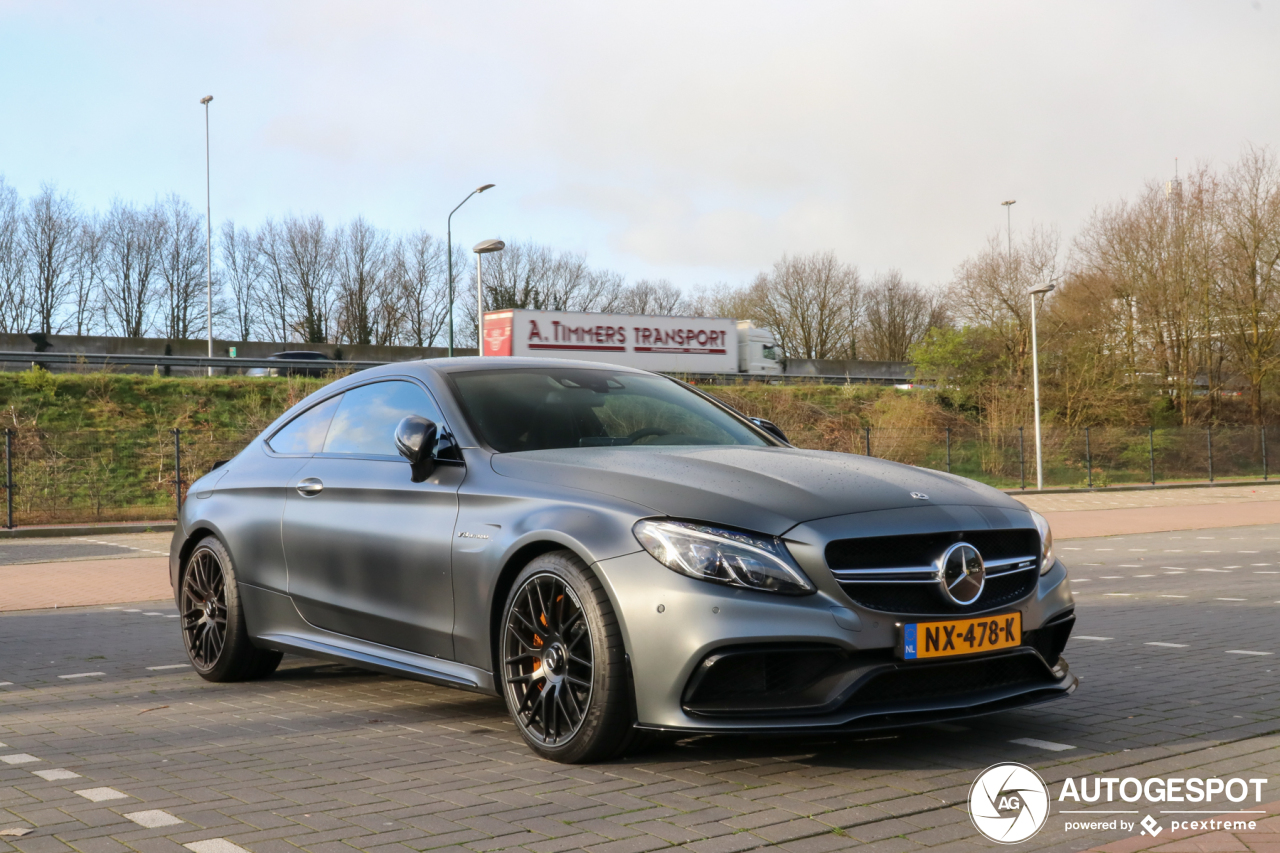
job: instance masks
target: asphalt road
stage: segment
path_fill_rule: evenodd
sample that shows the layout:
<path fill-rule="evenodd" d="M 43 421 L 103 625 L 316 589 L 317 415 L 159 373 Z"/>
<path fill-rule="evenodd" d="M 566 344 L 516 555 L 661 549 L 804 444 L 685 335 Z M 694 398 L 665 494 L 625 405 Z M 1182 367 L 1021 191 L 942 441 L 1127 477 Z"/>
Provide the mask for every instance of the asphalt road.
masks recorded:
<path fill-rule="evenodd" d="M 858 846 L 875 851 L 991 849 L 972 827 L 963 805 L 974 777 L 991 763 L 1017 761 L 1033 765 L 1052 785 L 1066 776 L 1238 775 L 1268 777 L 1263 803 L 1280 798 L 1280 715 L 1280 525 L 1063 542 L 1059 552 L 1071 568 L 1080 621 L 1066 655 L 1083 682 L 1075 695 L 1050 705 L 969 721 L 855 739 L 697 738 L 663 746 L 644 756 L 591 767 L 565 767 L 538 760 L 522 746 L 499 700 L 291 657 L 271 680 L 241 685 L 208 685 L 186 668 L 172 603 L 0 615 L 0 682 L 0 798 L 0 827 L 35 827 L 32 835 L 0 841 L 28 851 L 178 850 L 177 845 L 222 838 L 255 853 L 431 849 L 640 851 L 678 845 L 706 853 L 769 846 L 816 851 Z M 1123 832 L 1065 832 L 1057 803 L 1044 830 L 1020 849 L 1079 850 L 1129 835 Z"/>

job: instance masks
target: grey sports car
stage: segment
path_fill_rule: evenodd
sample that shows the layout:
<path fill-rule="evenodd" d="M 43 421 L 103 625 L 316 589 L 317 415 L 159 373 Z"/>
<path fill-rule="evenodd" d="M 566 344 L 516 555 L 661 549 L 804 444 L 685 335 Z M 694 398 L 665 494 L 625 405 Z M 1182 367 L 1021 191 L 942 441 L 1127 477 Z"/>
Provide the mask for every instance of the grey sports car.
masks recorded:
<path fill-rule="evenodd" d="M 1067 695 L 1078 684 L 1061 655 L 1074 621 L 1073 600 L 1046 521 L 999 491 L 959 477 L 861 456 L 795 449 L 772 423 L 748 418 L 687 384 L 642 371 L 566 360 L 463 358 L 386 365 L 340 379 L 295 405 L 238 455 L 192 484 L 173 538 L 170 565 L 185 646 L 198 673 L 215 682 L 265 677 L 287 651 L 503 697 L 522 736 L 537 753 L 560 762 L 586 762 L 616 755 L 659 733 L 837 732 L 901 726 L 994 712 Z"/>

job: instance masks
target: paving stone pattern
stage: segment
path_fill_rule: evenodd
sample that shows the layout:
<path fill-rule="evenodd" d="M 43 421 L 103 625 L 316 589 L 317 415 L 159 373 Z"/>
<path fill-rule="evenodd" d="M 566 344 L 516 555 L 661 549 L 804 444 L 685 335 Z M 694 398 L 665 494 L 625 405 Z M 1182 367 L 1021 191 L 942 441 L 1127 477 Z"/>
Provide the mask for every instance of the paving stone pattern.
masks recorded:
<path fill-rule="evenodd" d="M 802 738 L 695 738 L 661 746 L 648 754 L 588 767 L 561 766 L 538 759 L 524 747 L 497 699 L 291 657 L 271 679 L 247 684 L 210 685 L 182 666 L 184 658 L 171 602 L 0 615 L 0 692 L 0 756 L 28 754 L 38 762 L 0 765 L 0 828 L 33 828 L 30 835 L 0 839 L 0 850 L 174 853 L 266 853 L 436 850 L 625 853 L 675 847 L 706 853 L 773 847 L 787 850 L 954 851 L 997 848 L 976 834 L 963 805 L 980 770 L 1003 760 L 1034 766 L 1052 786 L 1066 776 L 1237 775 L 1268 777 L 1263 802 L 1280 801 L 1280 574 L 1264 574 L 1280 563 L 1280 526 L 1077 541 L 1065 552 L 1079 596 L 1077 635 L 1106 639 L 1073 640 L 1067 656 L 1083 680 L 1075 696 L 1047 705 L 949 725 L 857 737 Z M 1056 813 L 1040 834 L 1017 850 L 1077 850 L 1120 841 L 1127 833 L 1068 835 Z M 125 796 L 96 802 L 82 793 L 109 787 Z"/>

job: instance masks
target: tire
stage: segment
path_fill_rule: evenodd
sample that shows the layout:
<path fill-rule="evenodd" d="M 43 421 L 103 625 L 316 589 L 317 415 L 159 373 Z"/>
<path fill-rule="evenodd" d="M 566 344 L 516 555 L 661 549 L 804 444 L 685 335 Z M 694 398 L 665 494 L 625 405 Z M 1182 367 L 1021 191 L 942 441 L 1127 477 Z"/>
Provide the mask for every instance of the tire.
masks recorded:
<path fill-rule="evenodd" d="M 557 551 L 537 556 L 517 576 L 502 612 L 499 673 L 507 706 L 519 732 L 534 752 L 547 759 L 564 763 L 587 763 L 611 758 L 629 745 L 633 729 L 630 691 L 623 640 L 615 613 L 601 584 L 583 561 L 570 551 Z"/>
<path fill-rule="evenodd" d="M 200 676 L 211 682 L 230 682 L 250 680 L 266 677 L 276 669 L 282 657 L 280 652 L 256 648 L 249 637 L 232 561 L 224 545 L 214 536 L 208 536 L 199 542 L 185 562 L 179 581 L 178 605 L 184 646 L 193 667 Z"/>

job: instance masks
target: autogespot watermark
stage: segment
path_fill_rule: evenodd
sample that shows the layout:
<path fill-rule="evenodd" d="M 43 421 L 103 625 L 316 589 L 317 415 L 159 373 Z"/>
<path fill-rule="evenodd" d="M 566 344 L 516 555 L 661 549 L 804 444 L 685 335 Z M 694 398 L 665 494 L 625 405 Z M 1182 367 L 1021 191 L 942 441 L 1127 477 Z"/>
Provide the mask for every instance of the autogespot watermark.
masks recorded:
<path fill-rule="evenodd" d="M 1253 831 L 1266 812 L 1256 808 L 1232 809 L 1230 805 L 1260 805 L 1267 778 L 1137 777 L 1069 777 L 1062 781 L 1057 798 L 1065 832 L 1139 831 L 1140 835 L 1158 836 L 1163 830 L 1210 831 Z M 1018 763 L 1002 763 L 987 768 L 974 780 L 967 803 L 973 824 L 984 837 L 1002 844 L 1018 844 L 1036 835 L 1048 822 L 1053 799 L 1049 787 L 1034 770 Z M 1143 808 L 1106 808 L 1115 804 L 1136 805 L 1141 801 L 1161 817 L 1148 814 L 1139 818 Z M 1149 804 L 1168 806 L 1198 806 L 1202 808 L 1152 808 Z"/>

